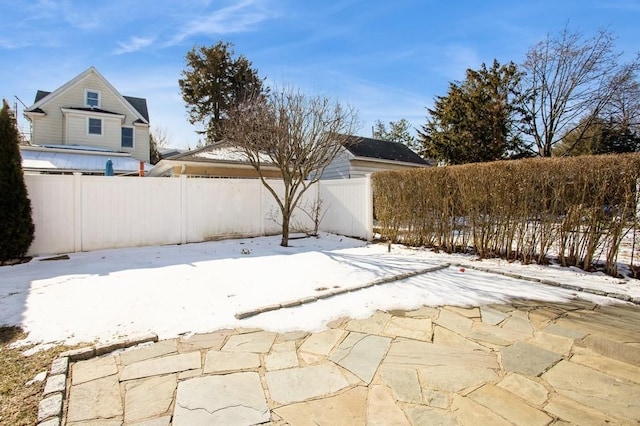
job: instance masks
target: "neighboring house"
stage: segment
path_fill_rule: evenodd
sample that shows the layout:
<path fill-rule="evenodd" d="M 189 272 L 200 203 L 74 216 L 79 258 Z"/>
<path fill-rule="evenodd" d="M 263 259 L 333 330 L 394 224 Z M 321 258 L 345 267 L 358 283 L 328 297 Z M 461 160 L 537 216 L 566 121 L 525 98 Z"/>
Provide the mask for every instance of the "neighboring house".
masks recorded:
<path fill-rule="evenodd" d="M 350 136 L 340 149 L 333 161 L 328 165 L 324 171 L 322 179 L 343 179 L 364 177 L 369 174 L 381 171 L 406 169 L 431 166 L 431 164 L 419 156 L 402 143 L 354 136 Z"/>
<path fill-rule="evenodd" d="M 176 177 L 184 175 L 190 177 L 225 178 L 257 178 L 258 174 L 253 167 L 246 159 L 243 153 L 236 148 L 223 141 L 194 150 L 162 159 L 149 171 L 148 176 L 155 177 Z M 280 178 L 281 174 L 278 168 L 269 163 L 267 156 L 261 159 L 263 163 L 261 170 L 264 177 L 269 178 Z"/>
<path fill-rule="evenodd" d="M 149 131 L 149 118 L 146 99 L 121 95 L 93 66 L 52 92 L 37 90 L 34 104 L 25 110 L 24 115 L 32 124 L 31 139 L 30 144 L 38 146 L 69 146 L 78 151 L 95 148 L 104 152 L 125 153 L 134 159 L 148 163 L 150 158 Z"/>
<path fill-rule="evenodd" d="M 161 159 L 165 159 L 171 157 L 187 152 L 188 150 L 184 149 L 168 148 L 160 148 L 159 151 L 161 158 Z"/>

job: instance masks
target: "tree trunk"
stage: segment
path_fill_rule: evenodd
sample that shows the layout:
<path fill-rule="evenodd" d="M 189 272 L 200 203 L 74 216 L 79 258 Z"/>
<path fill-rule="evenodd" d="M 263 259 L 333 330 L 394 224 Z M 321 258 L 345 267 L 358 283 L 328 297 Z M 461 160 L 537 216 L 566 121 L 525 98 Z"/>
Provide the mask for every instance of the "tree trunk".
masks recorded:
<path fill-rule="evenodd" d="M 290 217 L 291 213 L 289 211 L 287 212 L 282 212 L 283 214 L 282 225 L 282 237 L 280 245 L 284 247 L 288 247 L 289 233 L 289 227 Z"/>

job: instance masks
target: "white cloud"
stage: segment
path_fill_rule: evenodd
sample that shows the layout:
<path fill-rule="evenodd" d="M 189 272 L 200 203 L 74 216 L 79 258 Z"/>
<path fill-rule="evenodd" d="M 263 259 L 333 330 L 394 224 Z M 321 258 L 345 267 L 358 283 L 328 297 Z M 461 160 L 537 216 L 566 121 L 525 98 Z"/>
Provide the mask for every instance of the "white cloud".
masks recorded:
<path fill-rule="evenodd" d="M 18 49 L 26 47 L 31 45 L 31 42 L 23 39 L 24 40 L 12 40 L 5 38 L 0 38 L 0 48 L 5 49 Z"/>
<path fill-rule="evenodd" d="M 113 52 L 118 55 L 121 54 L 134 52 L 142 49 L 152 44 L 156 39 L 152 37 L 145 38 L 135 36 L 130 38 L 130 40 L 126 42 L 118 42 L 119 47 Z"/>
<path fill-rule="evenodd" d="M 257 24 L 269 18 L 270 14 L 259 6 L 259 2 L 252 0 L 247 0 L 234 5 L 219 9 L 205 16 L 194 19 L 187 23 L 182 30 L 177 33 L 167 44 L 169 46 L 177 44 L 191 37 L 198 35 L 207 35 L 235 33 L 249 31 Z"/>

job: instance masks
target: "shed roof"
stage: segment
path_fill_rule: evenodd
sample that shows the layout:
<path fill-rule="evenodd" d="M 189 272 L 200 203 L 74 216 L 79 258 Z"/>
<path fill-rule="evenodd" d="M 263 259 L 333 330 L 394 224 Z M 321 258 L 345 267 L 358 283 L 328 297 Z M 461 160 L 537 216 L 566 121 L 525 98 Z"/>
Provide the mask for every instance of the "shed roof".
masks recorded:
<path fill-rule="evenodd" d="M 22 158 L 22 166 L 25 171 L 31 171 L 61 173 L 79 172 L 97 174 L 104 173 L 106 162 L 109 158 L 112 161 L 115 174 L 127 174 L 138 173 L 140 162 L 129 155 L 116 152 L 110 152 L 105 150 L 85 149 L 78 147 L 28 146 L 22 145 L 20 149 Z M 146 172 L 150 169 L 150 165 L 145 163 L 144 167 Z"/>
<path fill-rule="evenodd" d="M 249 163 L 244 153 L 236 147 L 225 141 L 213 143 L 198 149 L 189 151 L 176 155 L 170 157 L 170 160 L 177 161 L 210 162 L 224 162 L 244 164 L 248 164 Z M 261 161 L 265 164 L 271 164 L 271 161 L 266 154 L 261 154 Z"/>
<path fill-rule="evenodd" d="M 357 136 L 349 136 L 346 142 L 342 143 L 344 147 L 355 156 L 369 158 L 395 161 L 425 165 L 430 164 L 419 156 L 408 147 L 401 143 Z"/>

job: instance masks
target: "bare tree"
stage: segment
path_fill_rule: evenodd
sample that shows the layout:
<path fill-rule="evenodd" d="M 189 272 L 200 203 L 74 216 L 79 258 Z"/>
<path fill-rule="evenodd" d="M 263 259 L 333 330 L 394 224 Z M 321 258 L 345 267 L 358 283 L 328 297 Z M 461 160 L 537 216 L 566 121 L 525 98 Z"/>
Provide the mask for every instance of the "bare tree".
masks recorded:
<path fill-rule="evenodd" d="M 267 98 L 260 96 L 242 103 L 230 113 L 226 136 L 227 140 L 245 155 L 247 159 L 257 172 L 263 184 L 275 198 L 282 215 L 282 246 L 288 246 L 290 222 L 293 213 L 303 194 L 320 179 L 324 170 L 336 156 L 342 144 L 355 131 L 357 119 L 355 110 L 350 107 L 346 107 L 323 96 L 310 97 L 292 89 L 283 89 L 269 94 Z M 261 168 L 266 162 L 280 169 L 284 190 L 281 194 L 273 184 L 264 178 Z"/>
<path fill-rule="evenodd" d="M 566 26 L 556 39 L 549 35 L 542 41 L 530 49 L 522 67 L 525 71 L 523 93 L 528 93 L 528 100 L 524 105 L 526 115 L 525 132 L 533 138 L 533 144 L 539 156 L 551 156 L 553 146 L 560 142 L 564 135 L 589 128 L 589 122 L 596 119 L 602 111 L 626 90 L 630 88 L 640 65 L 638 58 L 627 64 L 620 64 L 621 54 L 614 52 L 614 39 L 612 33 L 601 29 L 596 36 L 586 39 L 578 32 L 570 32 Z"/>
<path fill-rule="evenodd" d="M 168 130 L 164 127 L 156 126 L 150 133 L 149 137 L 150 147 L 150 160 L 151 164 L 157 164 L 162 158 L 161 149 L 168 147 L 170 140 Z"/>

